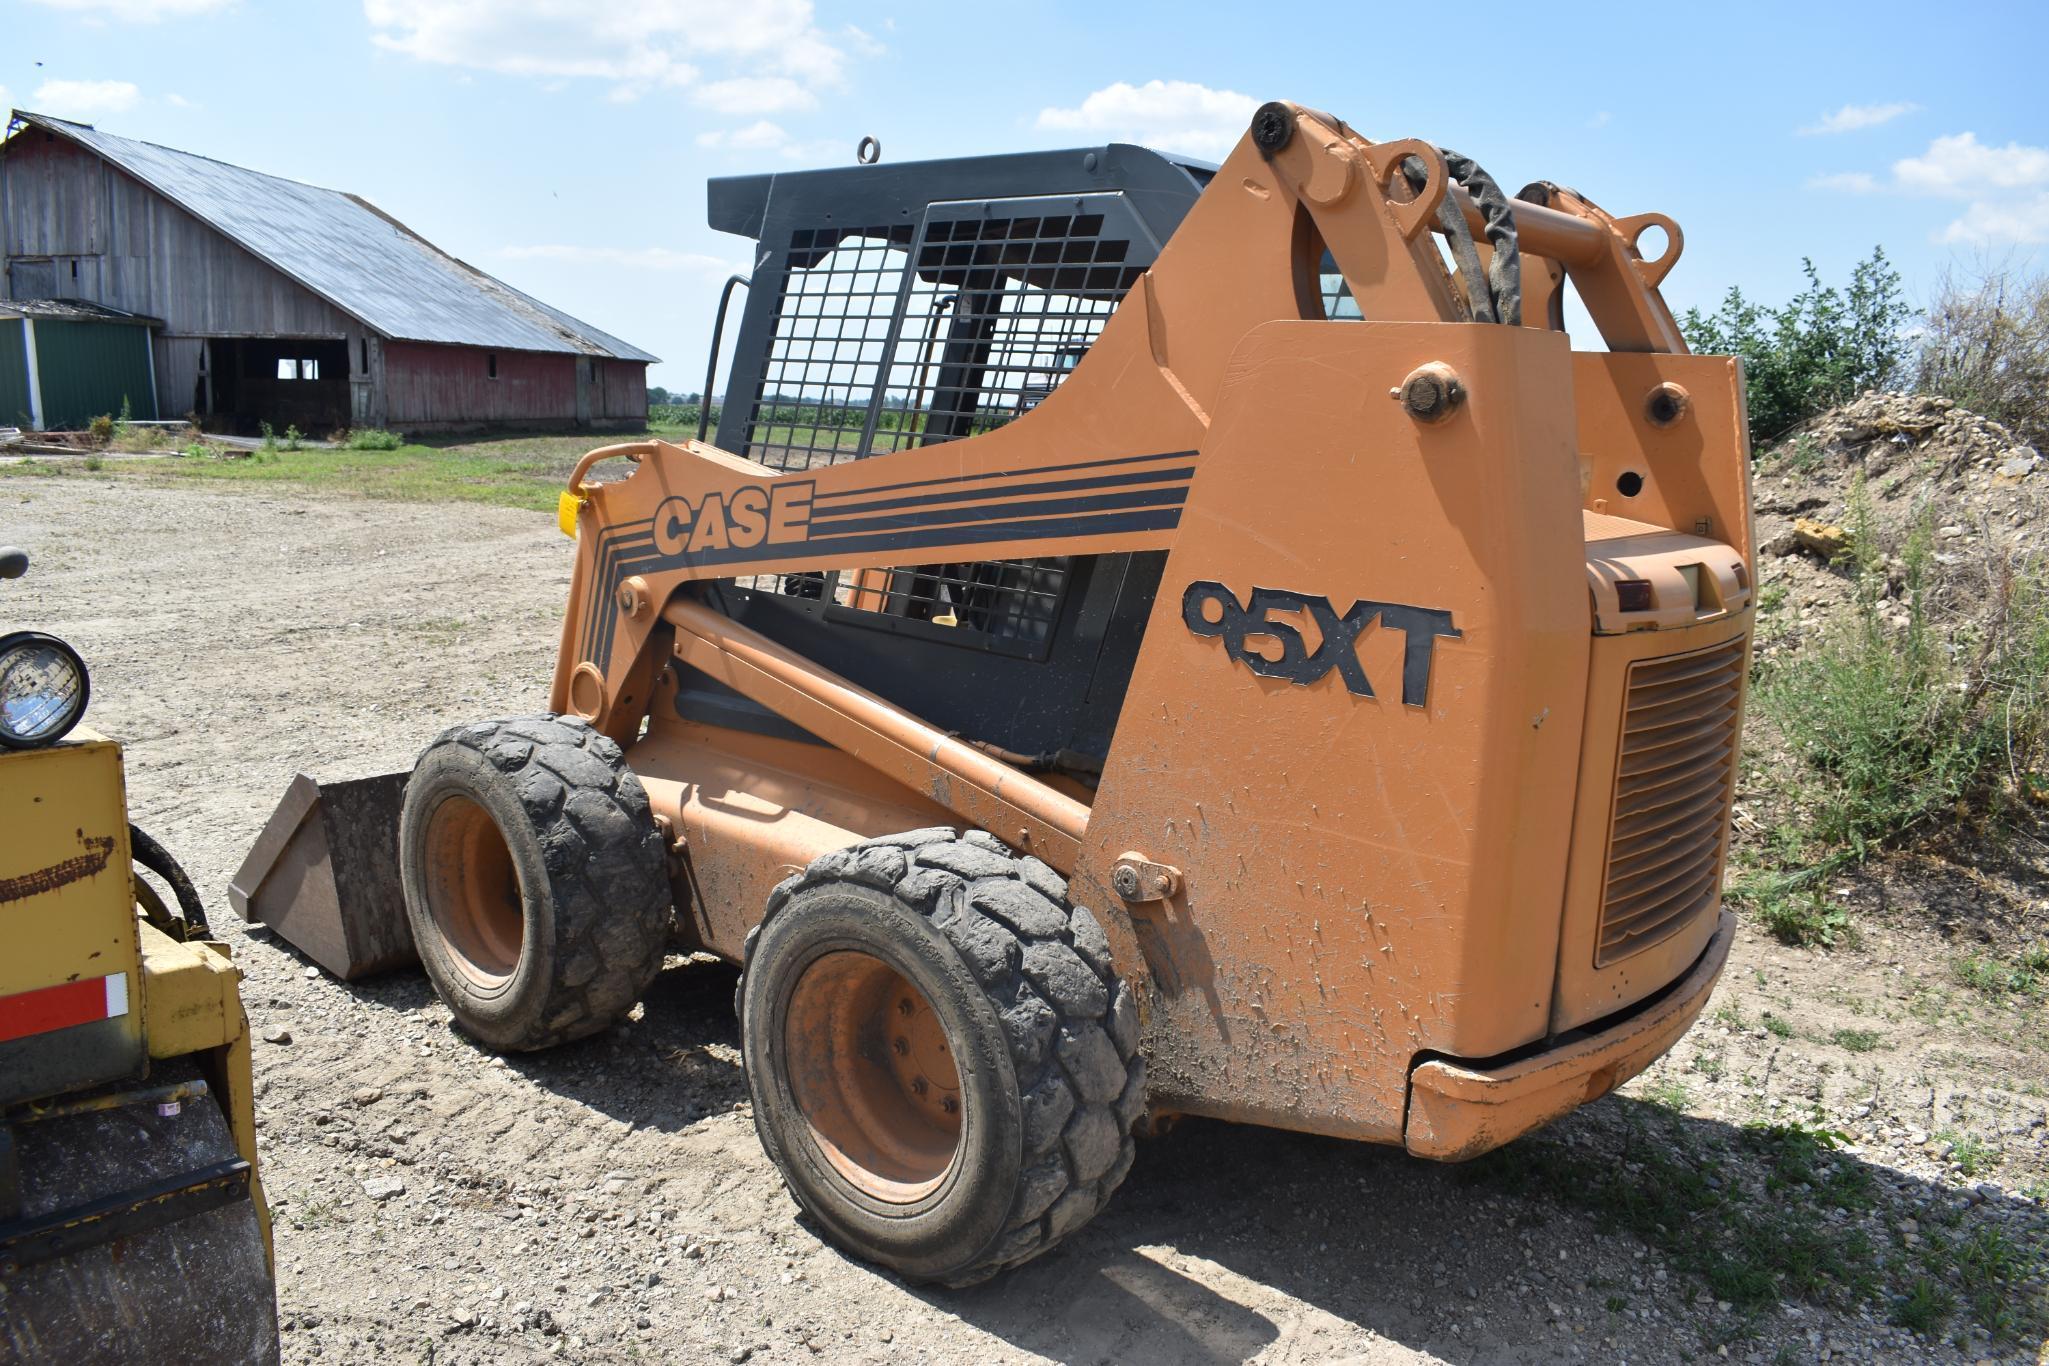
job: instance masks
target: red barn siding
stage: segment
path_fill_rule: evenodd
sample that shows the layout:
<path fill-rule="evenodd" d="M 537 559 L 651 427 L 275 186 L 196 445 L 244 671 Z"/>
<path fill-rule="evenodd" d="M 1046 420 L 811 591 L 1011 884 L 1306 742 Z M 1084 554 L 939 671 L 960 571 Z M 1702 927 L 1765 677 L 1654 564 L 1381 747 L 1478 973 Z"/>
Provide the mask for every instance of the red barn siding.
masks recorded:
<path fill-rule="evenodd" d="M 602 377 L 601 398 L 593 402 L 593 416 L 597 421 L 645 423 L 647 415 L 646 363 L 637 361 L 601 360 L 597 363 Z"/>
<path fill-rule="evenodd" d="M 508 351 L 492 353 L 478 349 L 387 340 L 384 347 L 386 419 L 391 426 L 476 422 L 573 422 L 576 415 L 576 356 Z M 497 378 L 490 378 L 489 355 L 497 356 Z"/>

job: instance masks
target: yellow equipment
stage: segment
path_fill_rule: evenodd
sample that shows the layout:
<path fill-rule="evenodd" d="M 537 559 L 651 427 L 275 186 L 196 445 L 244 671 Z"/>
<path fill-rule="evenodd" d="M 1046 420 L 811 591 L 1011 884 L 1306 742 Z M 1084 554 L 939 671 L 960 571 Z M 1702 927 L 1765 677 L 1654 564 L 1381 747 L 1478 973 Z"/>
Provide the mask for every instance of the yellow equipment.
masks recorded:
<path fill-rule="evenodd" d="M 202 906 L 177 863 L 127 819 L 121 747 L 87 731 L 61 736 L 83 709 L 86 676 L 76 656 L 51 638 L 19 632 L 0 637 L 0 1184 L 0 1361 L 76 1363 L 159 1359 L 181 1353 L 224 1362 L 274 1362 L 278 1356 L 268 1216 L 258 1183 L 249 1038 L 235 969 L 224 945 L 209 941 Z M 0 577 L 15 577 L 27 566 L 21 553 L 0 550 Z M 162 877 L 181 918 L 138 868 Z"/>

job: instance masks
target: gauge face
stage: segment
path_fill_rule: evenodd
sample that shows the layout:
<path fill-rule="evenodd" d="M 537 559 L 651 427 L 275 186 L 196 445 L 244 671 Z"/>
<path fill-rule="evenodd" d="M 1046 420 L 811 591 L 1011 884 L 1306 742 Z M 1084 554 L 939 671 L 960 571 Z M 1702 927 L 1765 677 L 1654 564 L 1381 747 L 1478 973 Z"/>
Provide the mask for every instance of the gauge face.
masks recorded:
<path fill-rule="evenodd" d="M 20 748 L 52 743 L 69 731 L 83 715 L 89 693 L 89 679 L 83 662 L 71 647 L 53 636 L 26 632 L 0 638 L 0 744 Z"/>

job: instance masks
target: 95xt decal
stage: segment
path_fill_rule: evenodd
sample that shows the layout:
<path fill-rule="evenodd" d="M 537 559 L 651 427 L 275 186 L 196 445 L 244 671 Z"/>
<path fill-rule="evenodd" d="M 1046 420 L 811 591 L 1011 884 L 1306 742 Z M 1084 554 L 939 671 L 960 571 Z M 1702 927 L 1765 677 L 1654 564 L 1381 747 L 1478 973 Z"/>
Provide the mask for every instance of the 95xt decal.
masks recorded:
<path fill-rule="evenodd" d="M 1255 587 L 1242 605 L 1231 590 L 1212 580 L 1190 583 L 1183 597 L 1183 618 L 1192 634 L 1222 639 L 1227 655 L 1262 677 L 1279 678 L 1298 685 L 1314 684 L 1336 669 L 1349 692 L 1364 697 L 1377 696 L 1356 650 L 1360 636 L 1375 623 L 1404 632 L 1402 703 L 1416 707 L 1426 706 L 1436 640 L 1463 638 L 1449 611 L 1361 599 L 1341 615 L 1326 597 Z M 1321 645 L 1311 653 L 1300 628 L 1272 618 L 1273 613 L 1305 613 L 1321 635 Z M 1246 645 L 1253 638 L 1269 638 L 1281 644 L 1278 660 Z"/>

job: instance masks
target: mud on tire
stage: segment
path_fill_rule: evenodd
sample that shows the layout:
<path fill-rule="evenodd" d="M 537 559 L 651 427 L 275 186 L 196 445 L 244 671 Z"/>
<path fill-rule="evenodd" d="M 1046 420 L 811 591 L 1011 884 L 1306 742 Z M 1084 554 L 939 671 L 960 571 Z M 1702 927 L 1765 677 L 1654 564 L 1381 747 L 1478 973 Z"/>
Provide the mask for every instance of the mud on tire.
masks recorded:
<path fill-rule="evenodd" d="M 1091 912 L 1067 903 L 1065 880 L 1037 858 L 1016 856 L 985 832 L 936 828 L 874 839 L 822 857 L 775 889 L 762 924 L 749 934 L 737 1005 L 757 1131 L 800 1204 L 840 1246 L 918 1280 L 965 1286 L 1042 1253 L 1095 1216 L 1122 1181 L 1134 1160 L 1132 1127 L 1144 1105 L 1145 1079 L 1134 998 L 1112 972 L 1108 942 Z M 848 1161 L 840 1128 L 806 1097 L 804 1050 L 816 1050 L 800 983 L 819 963 L 872 957 L 925 997 L 944 1030 L 960 1088 L 959 1140 L 942 1175 L 932 1166 L 884 1200 Z M 862 1057 L 890 1052 L 880 1036 Z M 841 1047 L 842 1058 L 861 1051 L 857 1040 Z"/>
<path fill-rule="evenodd" d="M 461 1027 L 500 1050 L 537 1050 L 598 1032 L 627 1014 L 661 967 L 673 910 L 664 849 L 644 791 L 617 744 L 578 719 L 539 716 L 470 724 L 445 731 L 421 754 L 407 785 L 400 830 L 400 860 L 408 917 L 423 965 Z"/>

